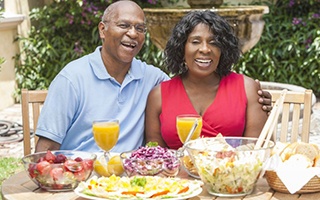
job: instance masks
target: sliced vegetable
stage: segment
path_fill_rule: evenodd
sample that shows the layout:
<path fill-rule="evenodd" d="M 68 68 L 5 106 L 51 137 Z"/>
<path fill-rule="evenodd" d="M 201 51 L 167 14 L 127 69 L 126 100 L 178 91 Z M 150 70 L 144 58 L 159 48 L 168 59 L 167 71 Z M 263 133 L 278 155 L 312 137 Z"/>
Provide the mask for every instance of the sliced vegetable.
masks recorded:
<path fill-rule="evenodd" d="M 125 191 L 121 192 L 121 194 L 126 195 L 131 195 L 136 196 L 138 194 L 144 194 L 144 192 L 140 191 Z"/>
<path fill-rule="evenodd" d="M 170 191 L 169 190 L 165 190 L 160 192 L 159 192 L 152 195 L 150 198 L 154 198 L 160 196 L 168 194 Z"/>

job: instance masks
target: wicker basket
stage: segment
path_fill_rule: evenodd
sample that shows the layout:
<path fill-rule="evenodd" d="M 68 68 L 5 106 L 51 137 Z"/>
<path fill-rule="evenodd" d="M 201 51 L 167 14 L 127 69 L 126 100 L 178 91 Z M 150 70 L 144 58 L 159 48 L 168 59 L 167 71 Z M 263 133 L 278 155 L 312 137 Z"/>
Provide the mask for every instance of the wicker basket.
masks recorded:
<path fill-rule="evenodd" d="M 265 174 L 266 179 L 270 187 L 276 191 L 290 194 L 286 187 L 283 183 L 279 178 L 276 173 L 277 172 L 271 171 L 266 171 Z M 320 178 L 319 178 L 316 176 L 315 175 L 314 177 L 298 191 L 294 194 L 301 194 L 306 193 L 319 192 L 320 190 Z"/>

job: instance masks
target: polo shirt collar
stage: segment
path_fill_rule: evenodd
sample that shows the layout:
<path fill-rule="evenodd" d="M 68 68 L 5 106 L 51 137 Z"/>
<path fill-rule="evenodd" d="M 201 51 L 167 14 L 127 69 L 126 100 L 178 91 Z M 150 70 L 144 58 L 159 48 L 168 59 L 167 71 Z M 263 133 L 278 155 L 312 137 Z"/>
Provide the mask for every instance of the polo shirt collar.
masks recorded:
<path fill-rule="evenodd" d="M 108 72 L 107 72 L 103 63 L 103 62 L 100 51 L 102 47 L 100 46 L 98 46 L 93 53 L 89 55 L 89 62 L 92 69 L 95 75 L 100 79 L 108 79 L 112 78 Z M 143 72 L 141 66 L 141 65 L 137 59 L 135 58 L 134 57 L 131 66 L 130 70 L 129 68 L 128 75 L 133 79 L 141 79 L 143 76 Z"/>

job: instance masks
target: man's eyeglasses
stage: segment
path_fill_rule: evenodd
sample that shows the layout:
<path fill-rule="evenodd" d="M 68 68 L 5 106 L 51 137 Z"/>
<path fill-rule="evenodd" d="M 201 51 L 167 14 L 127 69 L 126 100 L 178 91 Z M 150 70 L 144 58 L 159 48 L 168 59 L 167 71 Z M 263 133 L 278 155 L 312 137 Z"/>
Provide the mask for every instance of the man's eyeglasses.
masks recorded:
<path fill-rule="evenodd" d="M 114 22 L 117 27 L 123 30 L 128 31 L 134 27 L 134 28 L 138 33 L 145 34 L 147 32 L 147 28 L 145 24 L 135 24 L 135 25 L 125 22 Z M 108 21 L 104 21 L 104 23 L 106 22 Z"/>

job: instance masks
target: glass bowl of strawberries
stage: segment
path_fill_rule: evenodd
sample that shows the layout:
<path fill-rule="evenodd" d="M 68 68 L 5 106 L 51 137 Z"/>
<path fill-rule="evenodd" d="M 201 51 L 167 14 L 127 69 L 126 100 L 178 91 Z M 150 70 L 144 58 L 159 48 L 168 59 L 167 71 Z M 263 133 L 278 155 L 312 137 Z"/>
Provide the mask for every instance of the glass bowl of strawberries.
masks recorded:
<path fill-rule="evenodd" d="M 28 172 L 30 178 L 40 187 L 48 191 L 68 191 L 72 190 L 78 186 L 79 182 L 87 180 L 90 176 L 93 170 L 93 164 L 96 159 L 96 154 L 87 152 L 79 151 L 60 150 L 54 151 L 48 151 L 46 152 L 41 152 L 28 155 L 23 157 L 22 160 L 23 161 L 25 170 Z"/>

